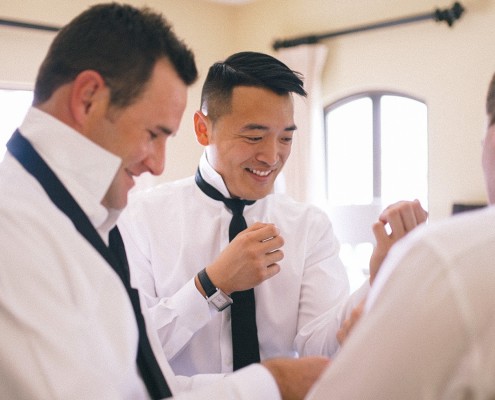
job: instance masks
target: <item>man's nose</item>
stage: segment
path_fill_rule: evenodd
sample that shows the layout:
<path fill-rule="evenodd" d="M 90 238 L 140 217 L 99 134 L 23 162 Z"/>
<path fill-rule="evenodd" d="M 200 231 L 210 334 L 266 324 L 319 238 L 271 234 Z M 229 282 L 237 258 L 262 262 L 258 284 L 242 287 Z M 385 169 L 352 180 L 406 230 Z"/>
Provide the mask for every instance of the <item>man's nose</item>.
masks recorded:
<path fill-rule="evenodd" d="M 275 140 L 268 140 L 263 143 L 258 152 L 257 159 L 270 166 L 276 165 L 279 160 L 279 143 Z"/>
<path fill-rule="evenodd" d="M 152 144 L 151 152 L 145 160 L 145 164 L 148 170 L 151 174 L 156 176 L 162 174 L 164 170 L 165 166 L 165 155 L 166 147 L 165 143 L 160 143 L 157 141 Z"/>

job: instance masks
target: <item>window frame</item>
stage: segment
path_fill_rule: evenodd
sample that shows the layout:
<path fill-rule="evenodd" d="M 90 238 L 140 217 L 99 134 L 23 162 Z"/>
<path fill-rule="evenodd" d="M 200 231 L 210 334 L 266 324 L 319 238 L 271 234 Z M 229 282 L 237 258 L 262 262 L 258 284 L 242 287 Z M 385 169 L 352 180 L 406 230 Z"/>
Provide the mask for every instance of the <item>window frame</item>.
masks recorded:
<path fill-rule="evenodd" d="M 328 185 L 329 180 L 328 149 L 328 127 L 326 122 L 328 114 L 333 110 L 350 102 L 364 98 L 370 98 L 372 105 L 372 135 L 373 157 L 373 198 L 381 198 L 381 120 L 381 97 L 386 96 L 396 96 L 405 98 L 420 102 L 427 106 L 426 101 L 420 98 L 403 92 L 390 90 L 371 90 L 354 93 L 336 100 L 323 107 L 324 135 L 324 152 L 325 174 L 325 191 L 327 199 L 331 198 Z"/>

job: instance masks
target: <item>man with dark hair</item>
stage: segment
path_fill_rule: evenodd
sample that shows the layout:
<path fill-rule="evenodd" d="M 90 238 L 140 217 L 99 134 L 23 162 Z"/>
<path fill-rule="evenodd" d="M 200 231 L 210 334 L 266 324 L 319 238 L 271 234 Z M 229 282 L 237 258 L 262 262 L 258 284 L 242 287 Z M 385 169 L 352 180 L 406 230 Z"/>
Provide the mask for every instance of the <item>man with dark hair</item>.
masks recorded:
<path fill-rule="evenodd" d="M 36 80 L 34 102 L 24 121 L 7 144 L 8 152 L 0 166 L 0 240 L 0 399 L 158 399 L 175 395 L 181 399 L 226 398 L 252 399 L 277 399 L 280 393 L 287 398 L 302 398 L 327 361 L 322 358 L 310 358 L 294 364 L 293 360 L 271 360 L 192 393 L 184 390 L 205 382 L 206 377 L 181 379 L 174 376 L 164 356 L 154 328 L 148 321 L 148 313 L 131 281 L 125 253 L 118 229 L 114 228 L 120 210 L 126 206 L 128 193 L 134 184 L 134 178 L 145 171 L 157 175 L 163 171 L 167 138 L 177 132 L 187 99 L 187 88 L 197 77 L 193 53 L 176 37 L 163 17 L 148 10 L 114 3 L 93 6 L 72 21 L 56 35 Z"/>
<path fill-rule="evenodd" d="M 273 57 L 257 52 L 241 52 L 211 66 L 203 87 L 200 110 L 194 114 L 195 131 L 198 142 L 205 147 L 196 176 L 165 184 L 135 196 L 120 224 L 133 268 L 145 293 L 165 352 L 175 372 L 186 375 L 232 371 L 250 363 L 280 356 L 333 355 L 338 347 L 336 335 L 345 316 L 344 312 L 364 296 L 369 286 L 366 282 L 353 298 L 349 298 L 349 284 L 345 270 L 339 258 L 339 246 L 326 213 L 315 206 L 298 203 L 284 194 L 274 193 L 274 183 L 289 156 L 296 125 L 294 121 L 293 94 L 306 95 L 301 76 Z M 412 203 L 412 227 L 426 219 L 418 203 Z M 372 267 L 372 279 L 377 271 Z"/>
<path fill-rule="evenodd" d="M 306 97 L 306 92 L 303 87 L 302 76 L 296 72 L 291 70 L 280 61 L 266 54 L 250 52 L 241 52 L 231 56 L 223 62 L 216 63 L 211 66 L 203 86 L 201 100 L 201 110 L 213 121 L 217 121 L 222 115 L 229 114 L 232 109 L 232 103 L 233 89 L 239 86 L 265 88 L 281 96 L 293 93 Z"/>
<path fill-rule="evenodd" d="M 385 400 L 468 399 L 487 400 L 495 398 L 495 350 L 495 319 L 491 317 L 495 306 L 495 228 L 495 95 L 495 74 L 489 85 L 486 102 L 487 128 L 483 143 L 482 162 L 489 206 L 481 210 L 465 212 L 440 222 L 418 229 L 393 247 L 384 263 L 370 292 L 363 314 L 348 337 L 338 356 L 315 387 L 308 399 L 315 400 L 381 399 Z"/>
<path fill-rule="evenodd" d="M 39 70 L 34 92 L 34 105 L 42 103 L 49 99 L 55 90 L 64 84 L 73 81 L 80 72 L 91 69 L 97 70 L 110 90 L 110 101 L 113 106 L 122 108 L 133 103 L 143 91 L 157 61 L 166 57 L 184 83 L 190 86 L 197 78 L 197 72 L 192 52 L 175 36 L 171 26 L 160 16 L 146 9 L 141 11 L 125 6 L 100 4 L 94 6 L 74 19 L 72 23 L 64 27 L 54 40 Z"/>

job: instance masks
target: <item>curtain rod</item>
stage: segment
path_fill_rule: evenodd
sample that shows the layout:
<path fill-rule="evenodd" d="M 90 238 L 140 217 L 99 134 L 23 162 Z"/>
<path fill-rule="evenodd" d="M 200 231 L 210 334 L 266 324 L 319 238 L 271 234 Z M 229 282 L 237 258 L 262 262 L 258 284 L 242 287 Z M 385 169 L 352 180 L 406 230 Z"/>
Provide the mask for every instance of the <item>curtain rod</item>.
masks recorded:
<path fill-rule="evenodd" d="M 46 31 L 50 31 L 55 32 L 60 30 L 61 28 L 59 27 L 48 25 L 31 23 L 27 22 L 4 19 L 0 19 L 0 25 L 23 28 L 39 30 Z"/>
<path fill-rule="evenodd" d="M 316 43 L 320 40 L 348 34 L 404 24 L 414 22 L 430 19 L 440 22 L 444 21 L 451 27 L 455 21 L 461 17 L 465 9 L 459 2 L 455 2 L 451 8 L 443 10 L 437 9 L 432 13 L 426 13 L 404 18 L 351 28 L 319 35 L 311 35 L 285 40 L 276 40 L 273 45 L 273 49 L 292 47 L 303 44 L 312 44 Z M 23 28 L 55 32 L 60 30 L 60 27 L 5 19 L 0 19 L 0 25 Z"/>
<path fill-rule="evenodd" d="M 338 36 L 392 26 L 414 22 L 430 19 L 433 19 L 438 22 L 444 21 L 451 27 L 455 21 L 460 18 L 465 9 L 459 2 L 455 2 L 451 8 L 443 10 L 437 9 L 432 13 L 431 12 L 389 21 L 380 22 L 368 25 L 346 29 L 338 31 L 317 35 L 310 35 L 284 40 L 276 40 L 273 44 L 273 49 L 277 50 L 281 48 L 285 48 L 292 47 L 304 44 L 314 44 L 323 39 L 332 38 Z"/>

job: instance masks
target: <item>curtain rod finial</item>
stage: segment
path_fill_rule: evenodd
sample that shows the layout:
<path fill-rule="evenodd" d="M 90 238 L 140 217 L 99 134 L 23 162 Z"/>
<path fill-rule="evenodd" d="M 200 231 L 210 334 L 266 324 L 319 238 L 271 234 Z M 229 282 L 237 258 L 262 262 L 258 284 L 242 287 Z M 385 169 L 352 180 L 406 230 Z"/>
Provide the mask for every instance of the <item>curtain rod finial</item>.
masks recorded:
<path fill-rule="evenodd" d="M 449 9 L 443 10 L 437 9 L 435 12 L 435 20 L 439 22 L 444 21 L 451 27 L 455 21 L 459 19 L 465 10 L 465 9 L 459 2 L 455 2 L 453 6 Z"/>

